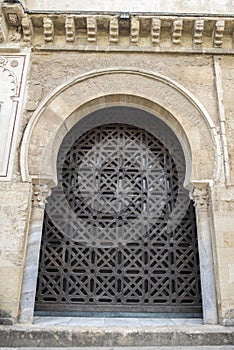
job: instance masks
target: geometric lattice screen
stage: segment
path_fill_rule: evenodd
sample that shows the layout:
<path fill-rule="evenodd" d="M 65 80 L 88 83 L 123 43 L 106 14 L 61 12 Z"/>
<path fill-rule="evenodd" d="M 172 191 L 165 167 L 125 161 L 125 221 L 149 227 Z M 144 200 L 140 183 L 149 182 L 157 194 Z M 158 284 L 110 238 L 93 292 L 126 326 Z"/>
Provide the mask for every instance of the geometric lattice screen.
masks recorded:
<path fill-rule="evenodd" d="M 98 126 L 88 130 L 76 139 L 75 135 L 62 143 L 58 159 L 58 185 L 53 190 L 46 207 L 40 261 L 36 301 L 36 310 L 47 311 L 108 312 L 201 313 L 201 299 L 198 252 L 194 209 L 187 192 L 183 187 L 185 168 L 182 150 L 173 144 L 173 137 L 158 137 L 140 127 L 121 123 L 112 123 Z"/>

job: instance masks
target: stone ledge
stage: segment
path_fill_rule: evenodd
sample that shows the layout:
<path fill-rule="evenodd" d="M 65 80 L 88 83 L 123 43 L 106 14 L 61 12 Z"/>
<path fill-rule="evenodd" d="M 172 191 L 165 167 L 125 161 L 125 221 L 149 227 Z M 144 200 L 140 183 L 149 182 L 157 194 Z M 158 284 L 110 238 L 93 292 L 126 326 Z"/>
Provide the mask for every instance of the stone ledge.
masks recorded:
<path fill-rule="evenodd" d="M 111 347 L 118 346 L 126 347 L 135 346 L 139 347 L 146 346 L 226 346 L 234 344 L 234 327 L 208 326 L 159 327 L 142 327 L 140 330 L 133 327 L 111 327 L 107 329 L 100 327 L 67 327 L 47 326 L 46 328 L 31 326 L 0 326 L 0 347 L 39 347 L 54 347 L 57 345 L 60 347 L 90 347 L 94 346 L 103 347 Z"/>
<path fill-rule="evenodd" d="M 129 53 L 153 53 L 162 54 L 166 53 L 175 54 L 193 54 L 198 55 L 196 54 L 219 55 L 234 55 L 234 48 L 219 48 L 221 49 L 209 48 L 205 49 L 199 48 L 195 48 L 197 49 L 183 47 L 177 48 L 172 48 L 174 47 L 168 48 L 155 48 L 148 46 L 144 47 L 144 48 L 136 46 L 128 46 L 130 47 L 125 46 L 121 47 L 122 46 L 113 46 L 91 45 L 74 45 L 70 46 L 65 44 L 58 46 L 48 44 L 46 45 L 36 45 L 33 49 L 34 52 L 47 51 L 63 52 L 68 51 L 73 52 L 77 51 L 82 52 L 98 52 Z M 0 46 L 0 52 L 1 50 L 1 44 Z"/>

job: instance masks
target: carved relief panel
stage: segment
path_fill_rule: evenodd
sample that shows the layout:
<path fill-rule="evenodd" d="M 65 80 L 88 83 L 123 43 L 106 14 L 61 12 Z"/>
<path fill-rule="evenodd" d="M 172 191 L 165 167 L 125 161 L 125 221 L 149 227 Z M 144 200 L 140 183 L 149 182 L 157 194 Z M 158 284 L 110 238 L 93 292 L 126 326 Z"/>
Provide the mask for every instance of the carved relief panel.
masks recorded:
<path fill-rule="evenodd" d="M 6 55 L 0 57 L 0 180 L 9 180 L 11 176 L 17 132 L 19 122 L 25 84 L 26 68 L 28 64 L 27 55 L 4 56 Z"/>

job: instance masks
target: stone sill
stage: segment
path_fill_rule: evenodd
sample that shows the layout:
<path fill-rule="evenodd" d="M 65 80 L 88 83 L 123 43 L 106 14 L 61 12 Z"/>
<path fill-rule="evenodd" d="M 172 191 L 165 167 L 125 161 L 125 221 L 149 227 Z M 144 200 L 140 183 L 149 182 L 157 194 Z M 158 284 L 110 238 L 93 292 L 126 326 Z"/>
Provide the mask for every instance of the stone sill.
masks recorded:
<path fill-rule="evenodd" d="M 151 327 L 147 326 L 143 327 L 127 326 L 122 327 L 118 326 L 106 327 L 84 326 L 69 326 L 45 325 L 40 327 L 36 325 L 17 325 L 15 326 L 0 326 L 0 347 L 27 347 L 32 346 L 39 347 L 55 347 L 56 345 L 60 347 L 74 347 L 83 346 L 87 347 L 91 346 L 104 347 L 123 346 L 121 347 L 138 346 L 136 347 L 145 346 L 206 346 L 211 345 L 213 346 L 234 345 L 234 327 L 212 326 L 207 325 L 159 326 Z"/>

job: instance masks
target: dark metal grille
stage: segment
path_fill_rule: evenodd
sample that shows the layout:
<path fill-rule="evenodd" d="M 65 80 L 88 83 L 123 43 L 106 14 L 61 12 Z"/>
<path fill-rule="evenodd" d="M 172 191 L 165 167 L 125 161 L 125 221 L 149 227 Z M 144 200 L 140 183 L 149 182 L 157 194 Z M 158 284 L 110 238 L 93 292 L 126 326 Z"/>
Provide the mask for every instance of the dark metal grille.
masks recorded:
<path fill-rule="evenodd" d="M 198 252 L 194 209 L 183 186 L 183 180 L 185 171 L 184 160 L 181 149 L 174 157 L 162 141 L 147 131 L 134 126 L 121 124 L 108 124 L 97 127 L 86 132 L 71 145 L 63 143 L 58 160 L 58 184 L 48 201 L 45 214 L 36 300 L 36 310 L 64 311 L 141 312 L 173 312 L 196 313 L 201 312 L 201 300 Z"/>

